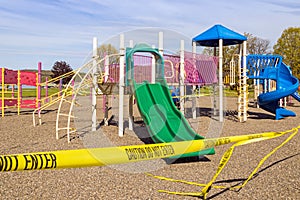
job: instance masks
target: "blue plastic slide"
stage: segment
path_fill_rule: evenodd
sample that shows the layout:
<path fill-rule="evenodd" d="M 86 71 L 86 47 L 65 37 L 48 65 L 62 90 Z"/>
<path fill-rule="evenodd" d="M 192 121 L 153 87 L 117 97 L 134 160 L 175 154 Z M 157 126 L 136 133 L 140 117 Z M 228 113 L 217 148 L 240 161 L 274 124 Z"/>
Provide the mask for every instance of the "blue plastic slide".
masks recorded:
<path fill-rule="evenodd" d="M 263 73 L 264 78 L 272 79 L 277 81 L 277 89 L 274 91 L 269 92 L 261 94 L 258 97 L 258 102 L 261 108 L 267 111 L 275 114 L 277 120 L 290 116 L 297 116 L 294 112 L 281 107 L 278 105 L 278 101 L 282 98 L 291 95 L 300 102 L 300 96 L 297 91 L 299 84 L 299 80 L 291 74 L 289 67 L 282 62 L 281 63 L 278 68 L 266 68 L 264 71 L 264 75 Z"/>

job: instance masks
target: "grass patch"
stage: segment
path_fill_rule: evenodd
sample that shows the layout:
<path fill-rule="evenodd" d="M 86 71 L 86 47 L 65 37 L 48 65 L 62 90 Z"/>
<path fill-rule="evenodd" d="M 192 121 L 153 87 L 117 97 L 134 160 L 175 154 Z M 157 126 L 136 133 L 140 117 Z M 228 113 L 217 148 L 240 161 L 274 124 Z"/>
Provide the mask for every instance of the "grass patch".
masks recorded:
<path fill-rule="evenodd" d="M 232 89 L 228 87 L 226 87 L 225 89 L 224 87 L 223 93 L 224 91 L 224 96 L 227 97 L 238 97 L 238 93 L 237 89 Z M 201 87 L 200 92 L 200 94 L 209 95 L 213 95 L 213 87 L 211 86 L 203 86 L 205 87 Z M 253 91 L 254 90 L 250 90 L 249 93 L 249 97 L 250 97 L 254 96 Z M 217 95 L 219 91 L 218 87 L 217 86 L 216 91 Z"/>

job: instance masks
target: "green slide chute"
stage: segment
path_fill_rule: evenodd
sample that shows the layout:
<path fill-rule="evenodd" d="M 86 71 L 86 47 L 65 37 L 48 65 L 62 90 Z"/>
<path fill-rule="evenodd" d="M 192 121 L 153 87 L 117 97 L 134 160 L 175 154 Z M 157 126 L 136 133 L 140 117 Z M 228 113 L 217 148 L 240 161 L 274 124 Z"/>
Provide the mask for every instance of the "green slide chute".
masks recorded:
<path fill-rule="evenodd" d="M 198 134 L 192 129 L 182 113 L 177 108 L 173 102 L 168 86 L 163 77 L 163 59 L 156 49 L 154 49 L 146 45 L 138 45 L 133 48 L 127 49 L 126 58 L 126 62 L 127 72 L 130 71 L 127 75 L 127 79 L 131 87 L 131 89 L 136 99 L 138 108 L 147 128 L 151 138 L 156 143 L 162 143 L 203 139 L 205 138 Z M 133 54 L 137 52 L 146 52 L 154 54 L 155 58 L 157 58 L 155 83 L 150 83 L 146 81 L 137 84 L 133 78 L 134 69 Z M 216 153 L 212 147 L 198 152 L 184 154 L 178 157 L 189 157 Z"/>

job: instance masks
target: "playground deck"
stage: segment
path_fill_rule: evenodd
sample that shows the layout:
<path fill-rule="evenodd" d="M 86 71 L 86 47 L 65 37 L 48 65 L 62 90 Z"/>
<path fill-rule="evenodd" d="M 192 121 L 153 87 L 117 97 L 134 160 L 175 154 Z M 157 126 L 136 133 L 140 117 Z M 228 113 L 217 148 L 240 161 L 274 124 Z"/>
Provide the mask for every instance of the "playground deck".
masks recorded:
<path fill-rule="evenodd" d="M 161 189 L 175 191 L 183 191 L 200 192 L 201 188 L 180 183 L 174 183 L 155 179 L 144 174 L 143 172 L 150 172 L 155 175 L 202 183 L 207 183 L 214 174 L 222 155 L 229 146 L 227 145 L 216 148 L 216 154 L 207 156 L 207 160 L 199 161 L 191 160 L 181 163 L 168 165 L 162 160 L 132 164 L 127 164 L 104 167 L 97 167 L 74 169 L 53 170 L 1 173 L 0 186 L 0 199 L 34 199 L 38 198 L 47 199 L 172 199 L 195 199 L 186 197 L 176 196 L 160 193 L 156 190 Z M 266 161 L 259 172 L 258 176 L 252 180 L 239 192 L 227 191 L 212 189 L 208 195 L 214 199 L 299 199 L 300 172 L 299 167 L 300 137 L 298 135 Z M 56 141 L 55 132 L 56 106 L 51 106 L 47 114 L 43 116 L 43 126 L 32 127 L 31 112 L 19 116 L 8 113 L 7 117 L 0 119 L 0 132 L 1 136 L 0 149 L 0 154 L 7 154 L 81 148 L 100 144 L 92 144 L 89 139 L 90 135 L 83 135 L 79 138 L 73 139 L 69 145 L 64 138 Z M 194 130 L 204 136 L 209 137 L 229 136 L 274 131 L 283 131 L 299 125 L 300 103 L 294 100 L 294 106 L 288 106 L 289 109 L 295 112 L 298 116 L 275 121 L 273 115 L 260 109 L 250 107 L 248 121 L 244 123 L 235 122 L 236 98 L 226 98 L 225 104 L 227 112 L 222 131 L 218 131 L 221 127 L 218 121 L 210 117 L 211 99 L 207 97 L 201 97 L 197 102 L 200 109 L 201 116 L 194 120 L 187 118 Z M 246 178 L 256 166 L 260 159 L 283 141 L 286 136 L 274 139 L 235 148 L 232 159 L 216 181 L 222 181 L 222 185 L 233 185 L 237 183 L 232 181 Z M 127 130 L 123 138 L 118 138 L 118 130 L 116 126 L 102 127 L 100 133 L 104 145 L 109 145 L 108 141 L 115 145 L 122 145 L 143 144 L 146 140 L 145 128 L 142 123 L 135 105 L 134 114 L 136 123 L 135 130 L 144 141 L 140 140 L 135 133 Z"/>

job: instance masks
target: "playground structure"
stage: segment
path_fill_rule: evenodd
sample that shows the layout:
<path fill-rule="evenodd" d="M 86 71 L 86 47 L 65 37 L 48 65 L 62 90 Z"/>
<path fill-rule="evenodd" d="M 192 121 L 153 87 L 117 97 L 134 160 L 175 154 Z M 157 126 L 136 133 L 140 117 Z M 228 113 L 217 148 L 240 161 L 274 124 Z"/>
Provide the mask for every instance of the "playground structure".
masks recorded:
<path fill-rule="evenodd" d="M 1 97 L 0 101 L 1 105 L 1 112 L 3 118 L 5 115 L 5 109 L 10 108 L 17 108 L 18 116 L 22 108 L 40 108 L 42 100 L 41 97 L 41 71 L 42 65 L 39 61 L 38 66 L 38 73 L 18 70 L 12 70 L 4 68 L 1 68 L 1 73 L 0 77 L 1 83 Z M 24 86 L 32 86 L 36 88 L 36 97 L 32 99 L 24 99 L 22 96 L 22 91 Z M 46 94 L 47 97 L 47 91 Z"/>
<path fill-rule="evenodd" d="M 293 76 L 291 70 L 286 64 L 282 62 L 282 57 L 277 55 L 247 55 L 247 75 L 250 79 L 254 79 L 255 91 L 260 91 L 261 84 L 262 86 L 262 93 L 256 92 L 257 100 L 258 105 L 263 109 L 274 114 L 276 120 L 282 119 L 286 117 L 292 116 L 296 116 L 295 113 L 280 106 L 279 103 L 280 99 L 290 96 L 294 97 L 296 100 L 300 101 L 300 97 L 297 91 L 299 86 L 299 80 Z M 274 86 L 274 80 L 276 84 L 275 87 L 271 88 L 272 82 Z"/>
<path fill-rule="evenodd" d="M 278 120 L 291 116 L 296 116 L 295 113 L 284 108 L 286 105 L 286 101 L 287 97 L 291 97 L 289 99 L 290 102 L 292 97 L 298 101 L 300 101 L 300 96 L 298 92 L 299 80 L 291 74 L 292 72 L 289 66 L 282 62 L 282 57 L 278 55 L 247 55 L 246 67 L 247 71 L 247 79 L 253 79 L 254 93 L 254 105 L 263 109 L 271 113 L 275 114 L 275 119 Z M 230 69 L 228 72 L 226 77 L 224 77 L 224 82 L 231 86 L 236 84 L 235 68 L 236 62 L 232 59 L 230 62 Z M 242 94 L 241 87 L 241 79 L 242 78 L 238 77 L 238 95 Z M 240 66 L 239 64 L 238 72 L 239 76 L 241 75 L 240 70 Z M 240 63 L 240 60 L 236 63 Z M 249 101 L 247 101 L 248 106 Z"/>
<path fill-rule="evenodd" d="M 104 118 L 104 125 L 108 125 L 108 119 L 107 95 L 113 94 L 118 96 L 119 103 L 118 118 L 119 136 L 122 137 L 124 129 L 124 94 L 129 100 L 129 105 L 128 129 L 133 130 L 133 118 L 132 114 L 133 98 L 134 93 L 130 93 L 130 85 L 127 81 L 132 69 L 128 71 L 128 60 L 125 59 L 128 53 L 128 49 L 133 48 L 133 40 L 129 41 L 129 48 L 125 49 L 124 40 L 124 35 L 120 35 L 120 53 L 99 58 L 97 54 L 97 41 L 94 37 L 93 54 L 93 58 L 77 71 L 77 73 L 72 77 L 73 84 L 69 83 L 68 89 L 74 91 L 72 100 L 67 101 L 68 95 L 63 95 L 59 106 L 56 124 L 56 136 L 58 140 L 60 131 L 66 130 L 69 143 L 71 133 L 78 132 L 88 132 L 92 126 L 92 131 L 96 130 L 98 125 L 96 108 L 97 94 L 102 94 Z M 256 77 L 246 72 L 250 70 L 255 74 L 263 74 L 258 70 L 264 70 L 264 67 L 254 68 L 250 66 L 246 56 L 246 42 L 244 36 L 236 35 L 238 39 L 227 38 L 227 29 L 217 27 L 219 31 L 225 31 L 223 39 L 214 39 L 212 43 L 205 39 L 201 40 L 198 36 L 193 39 L 193 52 L 188 52 L 184 51 L 184 41 L 181 41 L 179 55 L 172 55 L 164 54 L 162 44 L 163 33 L 159 32 L 159 48 L 157 50 L 164 60 L 164 71 L 162 71 L 165 82 L 170 86 L 174 86 L 178 88 L 179 92 L 178 98 L 180 99 L 180 110 L 184 116 L 185 111 L 184 100 L 187 96 L 191 98 L 192 102 L 192 116 L 196 119 L 196 107 L 195 100 L 199 93 L 185 94 L 186 87 L 200 87 L 204 85 L 214 85 L 214 106 L 213 111 L 215 115 L 219 114 L 219 120 L 222 121 L 223 109 L 223 77 L 220 65 L 222 55 L 218 57 L 214 56 L 206 56 L 197 54 L 195 48 L 197 44 L 222 48 L 222 44 L 227 45 L 236 44 L 240 44 L 240 51 L 238 57 L 238 70 L 237 74 L 238 78 L 238 118 L 240 122 L 246 121 L 248 116 L 248 87 L 247 79 Z M 153 55 L 147 51 L 142 53 L 133 55 L 134 71 L 133 78 L 138 84 L 147 81 L 151 84 L 155 83 L 155 78 L 157 71 L 155 58 L 157 54 Z M 219 82 L 219 111 L 217 110 L 216 99 L 216 84 Z M 67 113 L 63 112 L 64 102 L 71 102 Z M 88 112 L 92 113 L 92 117 L 82 113 L 74 115 L 74 108 L 78 112 Z M 236 80 L 235 73 L 231 72 L 231 84 Z M 235 70 L 235 63 L 231 61 L 231 71 Z M 67 117 L 66 124 L 62 125 L 62 117 Z M 265 77 L 259 76 L 255 79 L 265 79 Z M 267 77 L 268 79 L 279 80 L 278 78 Z M 219 72 L 219 81 L 217 79 L 217 72 Z M 84 109 L 82 105 L 90 105 Z M 117 61 L 111 64 L 111 60 Z M 280 113 L 282 116 L 289 115 Z M 76 129 L 73 123 L 76 122 Z M 75 105 L 81 105 L 82 108 Z M 295 90 L 293 95 L 296 96 Z M 219 64 L 219 71 L 217 67 Z M 273 110 L 272 113 L 276 114 Z M 230 29 L 229 33 L 232 33 Z M 135 84 L 131 84 L 131 87 Z"/>
<path fill-rule="evenodd" d="M 137 105 L 145 123 L 154 142 L 163 144 L 143 145 L 128 147 L 118 147 L 93 150 L 78 150 L 66 152 L 50 152 L 29 154 L 36 158 L 41 158 L 41 163 L 36 159 L 36 165 L 32 164 L 31 169 L 43 169 L 43 160 L 41 154 L 46 162 L 51 164 L 51 168 L 61 168 L 79 166 L 96 166 L 108 164 L 117 164 L 134 160 L 134 153 L 128 155 L 128 152 L 133 152 L 138 148 L 147 152 L 146 157 L 137 157 L 137 160 L 151 157 L 154 151 L 147 151 L 148 148 L 153 147 L 160 149 L 169 149 L 166 154 L 155 158 L 180 157 L 186 157 L 210 154 L 214 153 L 213 147 L 235 141 L 238 142 L 231 147 L 231 153 L 235 146 L 279 136 L 279 132 L 273 133 L 239 136 L 244 139 L 237 139 L 237 136 L 207 140 L 193 131 L 187 122 L 184 116 L 173 104 L 168 85 L 172 83 L 180 88 L 184 86 L 199 86 L 216 83 L 216 70 L 208 73 L 213 75 L 204 79 L 197 68 L 197 63 L 201 66 L 207 62 L 215 69 L 218 63 L 214 57 L 202 57 L 194 53 L 180 51 L 180 56 L 168 55 L 163 55 L 159 50 L 143 44 L 138 44 L 133 47 L 121 48 L 121 54 L 109 55 L 100 59 L 95 52 L 92 59 L 79 70 L 68 84 L 67 90 L 62 91 L 57 119 L 57 131 L 68 130 L 68 141 L 73 130 L 80 133 L 96 129 L 98 124 L 96 112 L 97 100 L 96 95 L 101 94 L 104 103 L 107 95 L 119 93 L 120 98 L 129 97 L 129 123 L 132 118 L 133 95 L 135 97 Z M 278 106 L 278 99 L 288 95 L 292 95 L 300 100 L 298 93 L 295 92 L 295 87 L 299 85 L 298 80 L 293 77 L 285 63 L 279 62 L 281 58 L 276 56 L 249 55 L 247 59 L 247 66 L 239 67 L 239 71 L 247 71 L 247 78 L 258 79 L 258 85 L 263 84 L 266 91 L 258 96 L 258 102 L 261 107 L 273 113 L 281 118 L 294 114 Z M 18 164 L 11 162 L 13 167 L 4 167 L 5 169 L 24 170 L 30 170 L 26 158 L 27 154 L 2 158 L 13 160 Z M 225 153 L 219 166 L 217 174 L 227 163 L 223 161 L 228 159 L 228 153 Z M 58 126 L 63 115 L 68 118 L 68 127 Z M 215 177 L 205 186 L 203 196 L 211 188 L 216 179 Z M 123 62 L 117 64 L 108 62 L 113 57 Z M 271 91 L 271 80 L 276 81 L 275 91 Z M 62 108 L 67 101 L 69 107 L 66 114 Z M 79 127 L 72 127 L 74 121 L 81 123 Z M 258 171 L 254 170 L 245 183 Z M 184 142 L 186 146 L 182 147 L 182 143 L 171 144 L 178 141 Z M 141 74 L 152 75 L 140 79 Z M 93 115 L 82 116 L 81 113 L 89 113 Z M 179 98 L 187 97 L 180 92 Z M 240 89 L 244 79 L 240 78 Z M 177 151 L 177 144 L 183 150 Z M 83 159 L 78 159 L 79 151 Z M 194 98 L 198 94 L 194 94 L 189 97 Z M 90 106 L 87 112 L 85 105 Z M 142 54 L 150 52 L 150 56 Z M 188 61 L 189 55 L 193 62 Z M 123 149 L 122 155 L 118 150 Z M 96 151 L 100 156 L 95 157 Z M 138 63 L 141 59 L 145 62 Z M 98 46 L 94 43 L 94 49 Z M 184 108 L 181 103 L 180 109 Z M 125 104 L 121 101 L 119 105 Z M 192 143 L 195 147 L 191 149 Z M 165 60 L 168 56 L 170 60 Z M 242 77 L 242 72 L 238 76 Z M 92 107 L 87 102 L 92 103 Z"/>
<path fill-rule="evenodd" d="M 45 82 L 42 82 L 42 64 L 40 61 L 38 64 L 38 72 L 34 72 L 21 70 L 12 70 L 4 68 L 1 68 L 0 83 L 1 81 L 1 100 L 0 98 L 1 114 L 3 118 L 5 115 L 5 110 L 10 109 L 17 109 L 17 114 L 20 115 L 21 109 L 34 109 L 33 114 L 33 125 L 36 126 L 35 119 L 35 113 L 38 113 L 39 119 L 39 124 L 41 124 L 41 112 L 50 106 L 59 101 L 63 92 L 71 93 L 71 91 L 66 91 L 62 89 L 62 79 L 69 77 L 74 75 L 74 71 L 69 72 L 55 78 L 48 80 L 48 77 L 45 77 Z M 49 96 L 49 87 L 58 81 L 58 92 L 52 92 Z M 35 93 L 34 97 L 24 97 L 23 94 L 24 90 L 34 91 Z"/>
<path fill-rule="evenodd" d="M 247 114 L 248 106 L 247 108 L 248 100 L 247 83 L 246 70 L 245 65 L 246 67 L 246 56 L 247 38 L 244 36 L 225 27 L 221 25 L 217 24 L 192 39 L 197 45 L 201 46 L 214 47 L 214 51 L 215 53 L 218 46 L 219 54 L 219 64 L 218 73 L 219 79 L 218 83 L 219 91 L 219 121 L 223 123 L 223 114 L 224 116 L 223 107 L 223 86 L 224 88 L 223 79 L 223 46 L 236 45 L 240 45 L 239 60 L 239 87 L 238 110 L 238 117 L 241 122 L 247 120 Z"/>
<path fill-rule="evenodd" d="M 64 104 L 67 96 L 63 94 L 62 99 L 59 106 L 56 123 L 56 137 L 59 138 L 59 132 L 66 130 L 68 139 L 70 142 L 70 134 L 77 132 L 77 134 L 90 130 L 91 126 L 91 117 L 79 112 L 88 112 L 93 113 L 92 122 L 92 130 L 95 130 L 99 123 L 96 122 L 96 106 L 92 101 L 96 102 L 96 94 L 99 93 L 99 88 L 101 88 L 101 94 L 103 94 L 103 99 L 106 99 L 107 91 L 115 95 L 119 94 L 118 98 L 119 102 L 119 136 L 123 136 L 123 120 L 124 94 L 129 94 L 129 103 L 129 129 L 132 129 L 133 122 L 132 113 L 133 97 L 128 93 L 129 86 L 125 77 L 125 48 L 119 48 L 123 50 L 120 54 L 108 55 L 100 60 L 97 55 L 97 42 L 94 40 L 94 57 L 79 69 L 72 79 L 73 85 L 69 83 L 67 88 L 72 88 L 74 95 L 70 105 Z M 181 41 L 181 50 L 180 56 L 176 55 L 163 55 L 166 61 L 164 75 L 167 83 L 180 88 L 180 110 L 184 113 L 184 95 L 185 86 L 193 87 L 205 85 L 216 84 L 217 80 L 216 72 L 218 59 L 213 56 L 206 56 L 184 51 L 183 45 Z M 137 82 L 148 81 L 152 83 L 154 80 L 156 70 L 154 56 L 152 55 L 138 54 L 133 56 L 135 65 L 134 70 L 134 78 Z M 196 94 L 188 95 L 192 98 L 193 106 L 193 117 L 196 117 Z M 116 60 L 120 63 L 110 63 L 110 60 Z M 63 106 L 67 106 L 67 112 L 62 110 Z M 158 52 L 162 52 L 162 47 L 160 46 Z M 74 110 L 76 110 L 76 118 L 74 115 Z M 162 33 L 159 33 L 159 37 L 162 37 Z M 120 38 L 121 42 L 123 37 L 121 34 Z M 107 113 L 105 118 L 104 121 L 107 120 Z M 76 128 L 73 126 L 76 121 Z M 120 46 L 124 45 L 124 40 Z M 84 105 L 90 105 L 85 108 Z M 107 105 L 104 101 L 103 105 Z M 130 41 L 131 45 L 134 43 Z M 124 91 L 126 88 L 126 93 Z"/>
<path fill-rule="evenodd" d="M 288 116 L 296 116 L 277 105 L 278 97 L 291 95 L 299 101 L 299 95 L 295 89 L 297 84 L 292 75 L 280 76 L 282 69 L 285 73 L 287 68 L 278 57 L 272 69 L 271 63 L 273 56 L 267 56 L 263 59 L 258 56 L 254 58 L 250 56 L 246 57 L 246 41 L 244 37 L 220 25 L 216 25 L 193 39 L 193 52 L 184 51 L 184 41 L 180 41 L 180 50 L 178 54 L 165 54 L 163 48 L 163 33 L 159 32 L 159 47 L 145 48 L 149 51 L 139 51 L 131 57 L 134 67 L 128 70 L 129 62 L 127 58 L 130 48 L 133 48 L 133 41 L 129 40 L 129 47 L 125 49 L 124 35 L 120 35 L 120 50 L 119 54 L 107 55 L 101 59 L 98 55 L 97 50 L 98 46 L 96 37 L 93 40 L 93 58 L 76 71 L 66 75 L 73 77 L 65 89 L 54 95 L 55 99 L 47 95 L 42 100 L 37 93 L 33 115 L 33 124 L 36 125 L 35 118 L 35 112 L 39 117 L 39 124 L 41 124 L 41 111 L 59 101 L 56 123 L 56 136 L 58 140 L 60 132 L 66 131 L 68 142 L 70 142 L 70 134 L 77 132 L 78 134 L 96 130 L 99 126 L 97 111 L 97 98 L 101 97 L 103 103 L 104 125 L 109 125 L 108 103 L 109 95 L 118 96 L 118 118 L 119 136 L 123 137 L 124 127 L 124 97 L 129 98 L 128 123 L 129 130 L 133 130 L 133 98 L 134 94 L 138 105 L 139 101 L 134 88 L 145 81 L 144 93 L 151 93 L 149 84 L 160 84 L 159 88 L 160 96 L 164 95 L 166 102 L 168 99 L 164 87 L 171 86 L 177 92 L 174 98 L 179 99 L 179 108 L 183 117 L 185 113 L 185 102 L 187 98 L 192 101 L 192 117 L 196 119 L 196 99 L 202 95 L 196 88 L 204 86 L 213 86 L 213 116 L 219 116 L 219 121 L 223 122 L 223 81 L 229 80 L 229 84 L 233 85 L 238 76 L 238 118 L 240 122 L 246 121 L 248 116 L 248 78 L 254 79 L 256 91 L 259 91 L 259 84 L 264 83 L 264 93 L 271 93 L 270 84 L 276 85 L 276 99 L 266 100 L 263 94 L 256 93 L 259 105 L 264 109 L 275 114 L 276 120 Z M 223 77 L 222 70 L 222 45 L 240 45 L 237 63 L 231 60 L 229 78 Z M 7 108 L 10 102 L 14 102 L 13 106 L 21 105 L 21 98 L 15 99 L 12 88 L 12 99 L 7 99 L 6 85 L 10 83 L 5 79 L 2 88 L 2 99 L 2 109 Z M 196 45 L 204 46 L 219 47 L 219 57 L 196 54 Z M 160 54 L 164 61 L 160 64 L 164 66 L 161 75 L 165 80 L 156 82 L 157 65 L 156 60 Z M 293 85 L 292 92 L 277 95 L 282 92 L 283 84 Z M 132 71 L 135 84 L 129 84 L 128 77 Z M 39 90 L 50 81 L 43 84 L 39 82 L 35 84 Z M 187 89 L 193 92 L 190 94 L 186 94 Z M 217 105 L 217 93 L 219 97 L 219 105 Z M 145 112 L 142 117 L 147 121 Z M 169 110 L 174 109 L 171 104 Z M 92 112 L 92 116 L 85 115 Z M 211 36 L 208 40 L 207 33 Z M 173 116 L 179 116 L 177 112 Z M 154 50 L 158 52 L 153 55 Z M 238 68 L 236 73 L 236 63 Z M 154 104 L 156 100 L 151 102 Z"/>
<path fill-rule="evenodd" d="M 32 114 L 33 120 L 33 126 L 36 126 L 35 115 L 37 113 L 38 113 L 38 117 L 39 125 L 41 125 L 42 124 L 41 113 L 44 110 L 48 108 L 61 100 L 62 95 L 63 91 L 68 96 L 72 95 L 72 90 L 69 90 L 63 89 L 63 85 L 62 83 L 64 78 L 68 78 L 73 76 L 75 72 L 76 71 L 71 71 L 66 73 L 51 79 L 49 81 L 47 77 L 45 82 L 40 84 L 41 86 L 45 87 L 46 93 L 45 97 L 41 104 L 41 106 L 35 109 Z M 59 86 L 58 84 L 59 91 L 50 95 L 48 95 L 48 86 L 49 84 L 58 82 L 59 80 Z"/>

